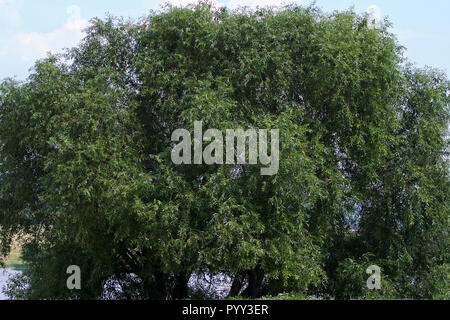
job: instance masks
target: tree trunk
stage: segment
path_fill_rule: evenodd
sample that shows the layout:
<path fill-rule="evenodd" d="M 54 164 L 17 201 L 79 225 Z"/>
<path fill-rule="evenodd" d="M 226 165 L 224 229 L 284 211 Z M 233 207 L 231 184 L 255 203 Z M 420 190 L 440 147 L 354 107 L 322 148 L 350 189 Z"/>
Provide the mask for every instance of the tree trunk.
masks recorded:
<path fill-rule="evenodd" d="M 166 300 L 167 298 L 166 280 L 167 278 L 166 274 L 161 272 L 156 272 L 148 278 L 144 280 L 143 286 L 144 292 L 144 299 L 161 300 Z"/>
<path fill-rule="evenodd" d="M 260 267 L 260 265 L 257 265 L 254 269 L 250 270 L 247 272 L 248 276 L 248 285 L 247 287 L 242 294 L 242 296 L 252 298 L 260 298 L 262 295 L 262 288 L 264 277 L 264 272 Z"/>
<path fill-rule="evenodd" d="M 238 296 L 242 288 L 244 279 L 245 273 L 239 272 L 240 273 L 236 274 L 233 280 L 232 284 L 228 297 L 233 297 Z"/>
<path fill-rule="evenodd" d="M 161 272 L 157 272 L 154 274 L 155 282 L 155 286 L 158 293 L 157 293 L 161 300 L 166 300 L 167 298 L 166 280 L 167 278 L 165 274 Z"/>
<path fill-rule="evenodd" d="M 187 298 L 188 294 L 188 283 L 189 279 L 188 275 L 184 272 L 180 272 L 176 277 L 175 284 L 173 291 L 172 298 L 175 300 L 179 300 Z"/>

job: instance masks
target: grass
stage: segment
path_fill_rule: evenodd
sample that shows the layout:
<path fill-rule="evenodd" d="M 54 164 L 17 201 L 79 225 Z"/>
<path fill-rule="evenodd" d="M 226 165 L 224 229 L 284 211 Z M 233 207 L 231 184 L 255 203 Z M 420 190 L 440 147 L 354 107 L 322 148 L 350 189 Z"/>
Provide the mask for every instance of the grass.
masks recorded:
<path fill-rule="evenodd" d="M 225 299 L 227 300 L 317 300 L 317 298 L 313 297 L 309 297 L 302 294 L 296 293 L 285 293 L 274 296 L 264 296 L 258 299 L 250 299 L 242 297 L 229 297 Z"/>
<path fill-rule="evenodd" d="M 9 256 L 8 257 L 5 262 L 5 267 L 8 268 L 15 270 L 21 270 L 25 269 L 26 265 L 24 261 L 22 260 L 21 255 L 21 247 L 19 243 L 18 242 L 14 242 Z"/>

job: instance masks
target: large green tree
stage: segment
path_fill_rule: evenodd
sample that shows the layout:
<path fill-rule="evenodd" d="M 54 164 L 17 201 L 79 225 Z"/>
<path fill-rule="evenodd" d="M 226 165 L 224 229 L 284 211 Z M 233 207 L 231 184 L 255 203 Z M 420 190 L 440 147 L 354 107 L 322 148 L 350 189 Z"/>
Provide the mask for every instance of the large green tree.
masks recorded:
<path fill-rule="evenodd" d="M 367 298 L 377 296 L 365 288 L 365 268 L 374 263 L 382 268 L 383 286 L 377 297 L 447 298 L 448 291 L 448 157 L 449 83 L 445 75 L 433 70 L 419 70 L 407 64 L 387 22 L 379 29 L 368 28 L 367 17 L 348 12 L 326 14 L 314 7 L 291 6 L 280 10 L 216 10 L 204 3 L 192 8 L 167 8 L 134 22 L 112 18 L 92 20 L 82 43 L 61 56 L 51 56 L 36 63 L 27 81 L 4 80 L 0 87 L 0 230 L 2 254 L 7 255 L 13 237 L 23 237 L 27 270 L 10 284 L 9 295 L 18 298 L 138 298 L 179 299 L 189 296 L 188 281 L 193 274 L 228 274 L 233 280 L 230 294 L 254 297 L 288 291 L 341 298 Z M 171 160 L 172 132 L 182 127 L 192 132 L 196 121 L 203 121 L 203 130 L 213 128 L 221 130 L 259 128 L 280 130 L 280 168 L 274 176 L 261 176 L 259 164 L 175 165 Z M 83 289 L 71 291 L 66 288 L 66 268 L 73 264 L 81 266 Z M 120 285 L 120 291 L 111 286 L 112 279 Z"/>

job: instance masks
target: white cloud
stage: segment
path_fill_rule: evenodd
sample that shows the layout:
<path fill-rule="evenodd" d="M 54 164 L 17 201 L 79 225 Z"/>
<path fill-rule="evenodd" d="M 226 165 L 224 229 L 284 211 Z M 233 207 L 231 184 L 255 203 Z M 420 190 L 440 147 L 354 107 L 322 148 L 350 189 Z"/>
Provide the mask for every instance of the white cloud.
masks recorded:
<path fill-rule="evenodd" d="M 47 52 L 55 53 L 61 51 L 61 49 L 74 46 L 83 38 L 84 34 L 83 29 L 88 26 L 88 20 L 81 18 L 81 11 L 78 6 L 72 5 L 67 8 L 68 19 L 61 27 L 51 32 L 46 33 L 30 32 L 31 33 L 22 32 L 16 33 L 12 38 L 12 42 L 9 46 L 9 50 L 13 51 L 20 56 L 23 61 L 33 61 L 46 56 Z"/>

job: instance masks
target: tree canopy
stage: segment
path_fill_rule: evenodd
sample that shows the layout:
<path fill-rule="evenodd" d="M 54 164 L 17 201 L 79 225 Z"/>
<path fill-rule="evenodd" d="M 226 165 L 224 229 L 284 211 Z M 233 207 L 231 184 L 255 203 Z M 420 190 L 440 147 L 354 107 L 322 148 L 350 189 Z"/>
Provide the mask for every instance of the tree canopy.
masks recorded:
<path fill-rule="evenodd" d="M 160 12 L 153 12 L 136 22 L 115 18 L 93 19 L 82 43 L 61 55 L 51 55 L 37 62 L 26 82 L 5 79 L 0 86 L 0 250 L 7 256 L 13 237 L 23 237 L 27 270 L 10 284 L 9 295 L 18 298 L 47 299 L 92 299 L 113 297 L 127 299 L 181 299 L 189 296 L 188 280 L 194 273 L 225 274 L 234 279 L 230 294 L 254 297 L 289 292 L 325 297 L 348 298 L 392 297 L 401 298 L 448 298 L 449 254 L 448 231 L 449 207 L 448 147 L 449 83 L 445 74 L 433 69 L 418 69 L 407 62 L 387 21 L 378 29 L 368 28 L 367 17 L 350 11 L 325 13 L 314 7 L 289 6 L 281 10 L 214 9 L 206 2 L 191 8 L 167 8 Z M 280 130 L 280 168 L 275 176 L 260 176 L 261 164 L 175 165 L 170 159 L 173 131 L 182 127 L 192 132 L 195 121 L 202 120 L 204 128 L 231 129 L 263 128 Z M 366 288 L 366 267 L 376 264 L 382 268 L 382 290 L 372 292 Z M 66 267 L 80 265 L 83 277 L 82 290 L 71 291 L 66 288 Z M 119 292 L 107 286 L 112 279 L 121 285 Z"/>

